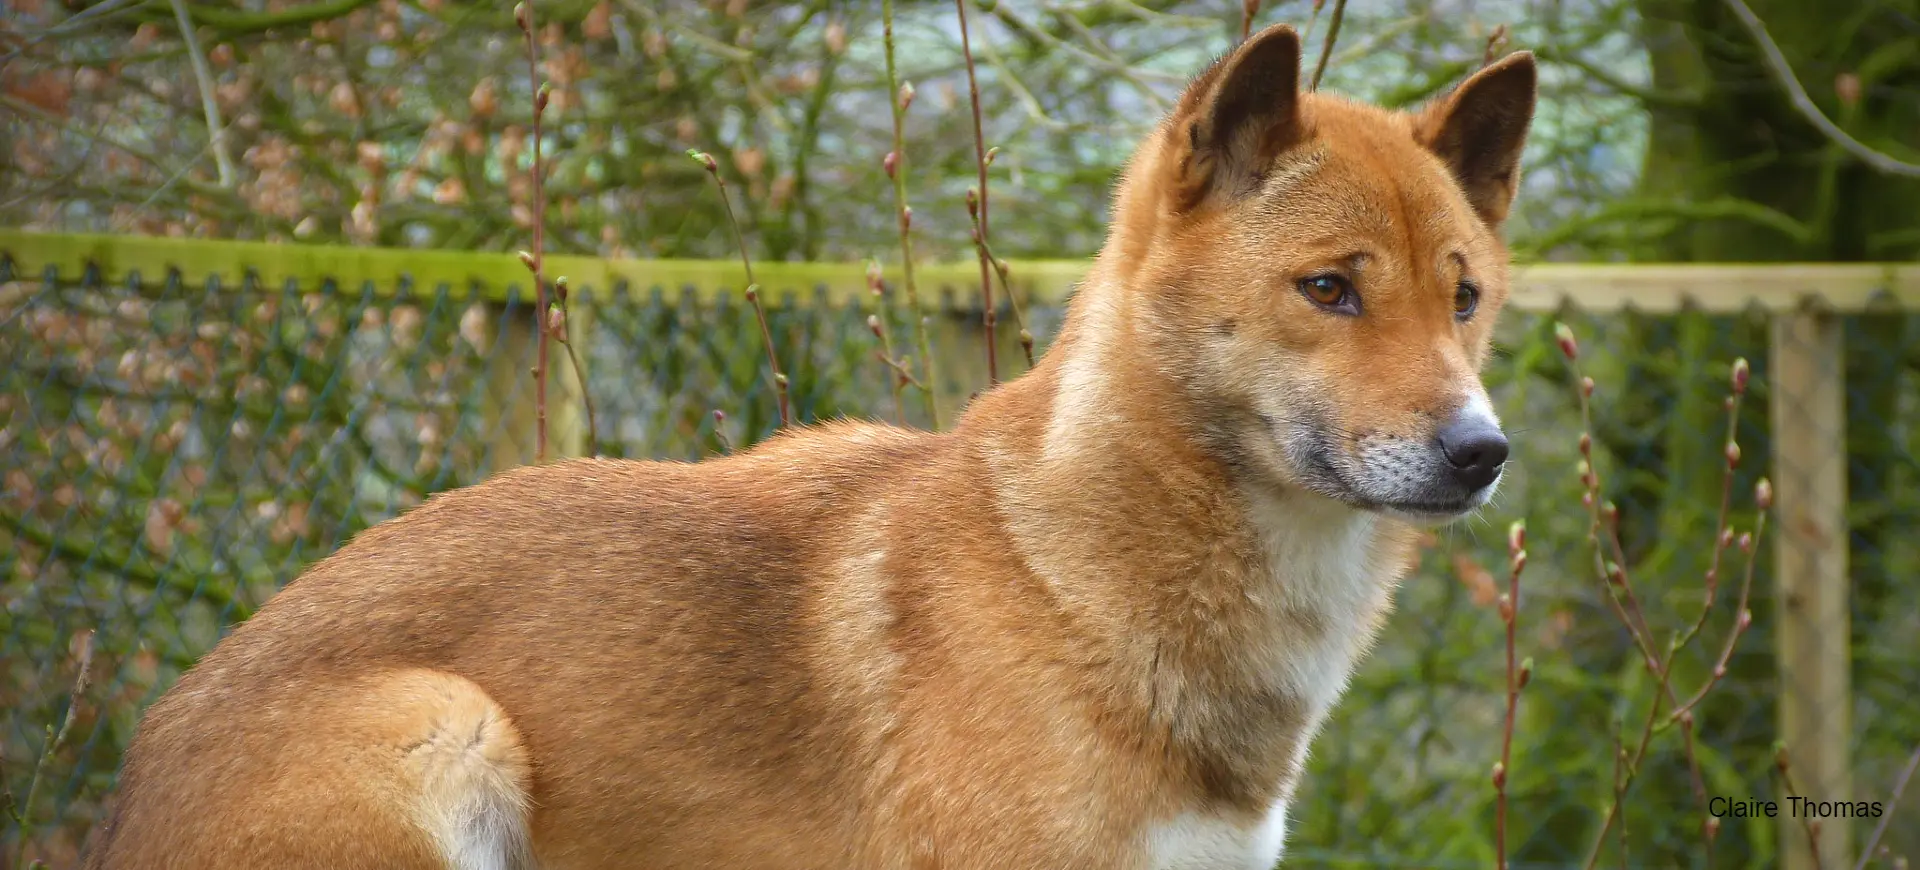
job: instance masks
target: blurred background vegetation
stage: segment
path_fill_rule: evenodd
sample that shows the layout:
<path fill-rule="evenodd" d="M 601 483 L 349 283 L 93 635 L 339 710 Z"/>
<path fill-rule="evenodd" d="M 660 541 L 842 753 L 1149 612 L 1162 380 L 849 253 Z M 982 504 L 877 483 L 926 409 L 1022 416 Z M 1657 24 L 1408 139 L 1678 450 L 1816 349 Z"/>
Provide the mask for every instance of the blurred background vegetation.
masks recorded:
<path fill-rule="evenodd" d="M 8 825 L 2 867 L 25 829 L 58 867 L 111 798 L 113 771 L 139 711 L 228 626 L 344 538 L 434 493 L 519 460 L 486 424 L 526 379 L 509 325 L 531 316 L 471 287 L 209 284 L 203 275 L 151 275 L 128 283 L 0 271 L 0 591 L 4 780 L 20 795 L 66 704 L 71 637 L 99 630 L 94 686 L 26 824 Z M 11 1 L 0 27 L 0 226 L 40 230 L 486 251 L 524 248 L 533 222 L 528 63 L 508 4 L 441 0 Z M 1590 261 L 1913 261 L 1920 252 L 1920 179 L 1873 165 L 1823 133 L 1727 0 L 1386 0 L 1346 4 L 1323 89 L 1394 106 L 1417 107 L 1480 65 L 1490 50 L 1532 49 L 1543 61 L 1542 100 L 1510 236 L 1521 259 Z M 1590 573 L 1575 473 L 1578 416 L 1545 316 L 1510 317 L 1489 380 L 1521 446 L 1514 474 L 1490 516 L 1437 535 L 1389 633 L 1317 747 L 1289 847 L 1290 866 L 1484 866 L 1492 859 L 1489 766 L 1497 751 L 1502 676 L 1495 596 L 1505 519 L 1527 516 L 1534 531 L 1521 643 L 1539 667 L 1523 705 L 1510 787 L 1519 865 L 1568 866 L 1585 858 L 1612 792 L 1614 733 L 1645 715 L 1646 675 Z M 706 173 L 685 150 L 715 154 L 757 260 L 878 261 L 892 302 L 900 258 L 892 187 L 881 164 L 893 141 L 880 2 L 564 0 L 538 4 L 541 75 L 555 89 L 546 115 L 548 251 L 620 258 L 726 258 L 734 244 Z M 1099 247 L 1113 176 L 1190 76 L 1253 25 L 1291 21 L 1318 50 L 1334 16 L 1311 2 L 987 2 L 969 6 L 992 171 L 994 250 L 1007 258 L 1085 258 Z M 1757 388 L 1739 430 L 1748 457 L 1768 456 L 1766 319 L 1759 315 L 1583 315 L 1570 310 L 1601 386 L 1596 436 L 1632 562 L 1663 633 L 1695 614 L 1720 490 L 1721 397 L 1735 355 L 1755 360 Z M 1845 317 L 1853 624 L 1855 784 L 1861 800 L 1885 795 L 1920 730 L 1920 593 L 1915 592 L 1920 318 L 1897 309 Z M 763 437 L 775 422 L 750 311 L 681 297 L 676 286 L 587 289 L 595 327 L 581 347 L 601 417 L 590 446 L 601 454 L 695 458 Z M 1813 109 L 1888 161 L 1920 162 L 1920 0 L 1749 0 Z M 913 83 L 904 168 L 918 258 L 944 262 L 972 256 L 964 193 L 976 180 L 967 80 L 951 3 L 897 2 L 898 79 Z M 820 304 L 801 294 L 774 311 L 774 328 L 803 419 L 897 415 L 861 311 Z M 1700 760 L 1711 794 L 1769 797 L 1776 691 L 1765 549 L 1755 619 L 1726 683 L 1699 712 Z M 1628 862 L 1641 867 L 1699 866 L 1701 817 L 1679 739 L 1658 741 L 1630 798 Z M 938 313 L 935 348 L 954 403 L 983 384 L 970 314 Z M 1776 864 L 1775 826 L 1728 821 L 1713 866 Z M 1920 817 L 1909 803 L 1889 842 L 1920 852 Z M 1044 306 L 1028 313 L 1043 348 L 1061 313 Z M 1701 650 L 1676 681 L 1697 686 L 1717 650 Z M 1748 493 L 1764 462 L 1748 461 L 1734 491 Z M 1706 629 L 1715 644 L 1733 620 L 1724 606 Z M 892 303 L 887 322 L 900 343 L 909 321 Z M 1737 498 L 1736 526 L 1752 528 L 1751 506 Z"/>

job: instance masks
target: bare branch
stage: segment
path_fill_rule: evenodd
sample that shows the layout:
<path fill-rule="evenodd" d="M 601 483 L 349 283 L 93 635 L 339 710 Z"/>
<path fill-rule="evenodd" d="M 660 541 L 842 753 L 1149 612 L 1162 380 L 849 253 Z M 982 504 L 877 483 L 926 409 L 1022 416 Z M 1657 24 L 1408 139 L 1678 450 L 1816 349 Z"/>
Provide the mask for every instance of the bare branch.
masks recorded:
<path fill-rule="evenodd" d="M 892 183 L 902 257 L 903 285 L 924 376 L 921 385 L 927 404 L 930 428 L 938 429 L 940 424 L 938 400 L 931 386 L 936 382 L 934 358 L 931 352 L 926 315 L 917 291 L 914 273 L 914 256 L 911 234 L 911 212 L 906 193 L 907 154 L 905 149 L 904 118 L 912 97 L 911 87 L 900 84 L 895 59 L 893 0 L 886 0 L 883 7 L 884 45 L 892 124 L 892 149 L 888 154 L 887 173 Z"/>
<path fill-rule="evenodd" d="M 1825 116 L 1797 79 L 1784 55 L 1768 33 L 1764 24 L 1743 0 L 1726 0 L 1727 5 L 1755 39 L 1768 63 L 1769 70 L 1787 92 L 1792 104 L 1806 120 L 1844 149 L 1877 170 L 1891 174 L 1920 177 L 1920 164 L 1902 161 L 1862 143 Z"/>
<path fill-rule="evenodd" d="M 1328 33 L 1323 45 L 1322 51 L 1311 80 L 1308 90 L 1317 91 L 1332 54 L 1344 17 L 1345 0 L 1335 0 Z"/>
<path fill-rule="evenodd" d="M 983 317 L 983 330 L 987 362 L 988 381 L 990 386 L 998 383 L 995 319 L 996 315 L 993 303 L 989 257 L 986 246 L 988 242 L 988 166 L 991 158 L 985 147 L 980 95 L 971 48 L 964 0 L 955 0 L 970 93 L 978 179 L 977 190 L 969 193 L 968 206 L 975 225 L 973 234 L 979 260 Z"/>
<path fill-rule="evenodd" d="M 781 370 L 760 294 L 760 287 L 754 280 L 751 262 L 741 229 L 732 209 L 727 187 L 719 171 L 717 161 L 709 154 L 695 149 L 688 152 L 689 156 L 705 167 L 717 187 L 727 219 L 739 251 L 747 283 L 743 294 L 754 310 L 768 360 L 775 388 L 781 427 L 792 426 L 787 377 Z"/>
<path fill-rule="evenodd" d="M 1895 817 L 1895 809 L 1904 791 L 1920 763 L 1920 746 L 1916 746 L 1891 791 L 1883 814 L 1873 833 L 1862 849 L 1855 870 L 1865 870 L 1887 829 L 1889 821 Z"/>
<path fill-rule="evenodd" d="M 235 182 L 234 167 L 226 146 L 226 133 L 215 96 L 212 75 L 205 55 L 200 45 L 187 9 L 184 0 L 172 0 L 172 6 L 179 24 L 197 83 L 209 133 L 211 149 L 215 160 L 220 187 L 232 188 Z"/>

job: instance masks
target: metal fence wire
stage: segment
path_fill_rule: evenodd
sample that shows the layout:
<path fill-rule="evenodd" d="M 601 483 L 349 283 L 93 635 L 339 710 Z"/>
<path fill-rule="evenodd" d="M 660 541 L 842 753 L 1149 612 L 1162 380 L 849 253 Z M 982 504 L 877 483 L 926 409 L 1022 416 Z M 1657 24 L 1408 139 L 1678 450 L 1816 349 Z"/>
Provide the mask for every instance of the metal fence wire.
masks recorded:
<path fill-rule="evenodd" d="M 1804 396 L 1837 405 L 1839 416 L 1774 402 L 1776 329 L 1768 312 L 1637 314 L 1509 312 L 1487 377 L 1517 450 L 1500 498 L 1481 517 L 1434 533 L 1385 633 L 1315 746 L 1289 834 L 1288 866 L 1486 866 L 1491 860 L 1492 786 L 1504 701 L 1503 629 L 1494 604 L 1504 581 L 1507 522 L 1530 522 L 1518 645 L 1536 667 L 1521 704 L 1509 784 L 1516 866 L 1580 866 L 1614 793 L 1616 738 L 1634 742 L 1653 684 L 1595 577 L 1578 477 L 1579 408 L 1551 324 L 1564 319 L 1581 339 L 1583 369 L 1595 379 L 1595 448 L 1654 637 L 1664 639 L 1697 616 L 1720 497 L 1726 384 L 1734 357 L 1753 361 L 1753 389 L 1738 424 L 1743 461 L 1734 486 L 1734 527 L 1753 528 L 1752 484 L 1771 473 L 1783 493 L 1775 524 L 1793 528 L 1795 455 L 1775 455 L 1776 439 L 1844 445 L 1846 609 L 1784 639 L 1796 603 L 1779 596 L 1781 555 L 1770 540 L 1759 548 L 1752 625 L 1695 721 L 1705 794 L 1778 800 L 1774 742 L 1791 715 L 1844 723 L 1843 757 L 1819 769 L 1847 780 L 1800 789 L 1880 801 L 1920 735 L 1920 551 L 1915 453 L 1920 437 L 1920 317 L 1898 308 L 1834 317 L 1844 363 L 1843 396 Z M 321 274 L 281 285 L 188 274 L 20 273 L 11 255 L 0 267 L 0 665 L 0 772 L 22 818 L 6 820 L 3 867 L 22 849 L 56 867 L 73 865 L 88 831 L 111 807 L 119 758 L 143 710 L 204 652 L 303 569 L 361 531 L 442 492 L 530 459 L 531 315 L 519 294 L 474 286 L 342 285 Z M 626 284 L 574 287 L 574 335 L 598 418 L 589 434 L 562 349 L 551 403 L 555 453 L 695 460 L 766 437 L 778 419 L 751 310 L 711 292 Z M 805 287 L 780 287 L 770 318 L 800 420 L 901 416 L 861 305 L 835 303 Z M 1656 739 L 1624 806 L 1634 866 L 1700 866 L 1703 812 L 1681 741 L 1670 731 Z M 976 315 L 942 308 L 934 328 L 949 410 L 981 385 Z M 1715 867 L 1781 864 L 1781 823 L 1727 818 L 1715 842 Z M 1734 621 L 1727 581 L 1700 640 L 1676 665 L 1674 683 L 1688 693 L 1704 682 Z M 1920 853 L 1919 799 L 1898 810 L 1888 845 Z M 90 684 L 69 710 L 80 636 L 94 631 Z M 1034 305 L 1027 318 L 1043 349 L 1062 319 L 1058 306 Z M 1837 659 L 1850 686 L 1792 673 L 1804 661 Z M 896 299 L 887 303 L 893 336 L 907 334 Z M 908 401 L 907 422 L 926 423 L 920 403 Z M 52 735 L 71 715 L 71 728 L 53 752 Z M 1856 846 L 1872 819 L 1850 823 Z"/>

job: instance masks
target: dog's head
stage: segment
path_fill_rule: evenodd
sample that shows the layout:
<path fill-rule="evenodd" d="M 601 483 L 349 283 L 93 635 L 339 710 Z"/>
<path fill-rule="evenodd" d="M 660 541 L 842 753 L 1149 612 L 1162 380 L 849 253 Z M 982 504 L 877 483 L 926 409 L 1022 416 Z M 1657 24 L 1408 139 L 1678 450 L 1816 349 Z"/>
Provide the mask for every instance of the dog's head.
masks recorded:
<path fill-rule="evenodd" d="M 1517 187 L 1519 160 L 1534 108 L 1536 73 L 1532 56 L 1521 52 L 1487 67 L 1423 110 L 1405 114 L 1302 91 L 1300 38 L 1288 27 L 1272 27 L 1253 37 L 1198 78 L 1136 157 L 1119 195 L 1110 251 L 1124 266 L 1137 333 L 1199 411 L 1206 439 L 1235 466 L 1278 485 L 1303 487 L 1354 506 L 1428 520 L 1460 517 L 1489 500 L 1509 449 L 1479 376 L 1496 318 L 1508 294 L 1508 252 L 1497 234 Z"/>

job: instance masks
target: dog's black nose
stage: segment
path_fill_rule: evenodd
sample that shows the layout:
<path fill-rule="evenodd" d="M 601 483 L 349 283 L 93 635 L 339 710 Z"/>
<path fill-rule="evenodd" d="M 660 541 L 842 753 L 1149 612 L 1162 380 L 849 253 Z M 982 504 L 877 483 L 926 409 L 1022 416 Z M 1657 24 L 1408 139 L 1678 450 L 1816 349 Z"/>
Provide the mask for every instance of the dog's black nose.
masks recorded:
<path fill-rule="evenodd" d="M 1457 481 L 1471 490 L 1478 491 L 1494 482 L 1509 454 L 1509 444 L 1496 423 L 1480 415 L 1459 414 L 1440 428 L 1437 434 L 1441 448 Z"/>

